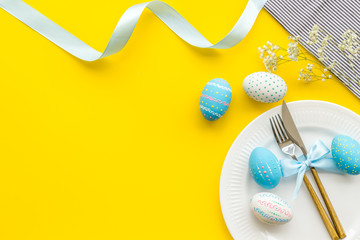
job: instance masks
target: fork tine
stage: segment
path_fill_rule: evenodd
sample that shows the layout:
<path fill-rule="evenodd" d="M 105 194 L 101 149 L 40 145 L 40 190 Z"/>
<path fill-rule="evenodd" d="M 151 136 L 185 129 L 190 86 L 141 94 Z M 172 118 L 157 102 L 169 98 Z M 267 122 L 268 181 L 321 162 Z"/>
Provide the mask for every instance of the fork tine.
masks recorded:
<path fill-rule="evenodd" d="M 269 119 L 273 133 L 277 143 L 280 144 L 280 141 L 274 128 L 274 124 L 273 123 L 272 118 L 269 118 Z"/>
<path fill-rule="evenodd" d="M 278 124 L 279 128 L 281 131 L 281 132 L 285 139 L 283 140 L 288 140 L 289 138 L 287 134 L 287 131 L 286 131 L 282 120 L 279 114 L 277 114 L 276 117 L 275 117 Z"/>
<path fill-rule="evenodd" d="M 284 130 L 287 135 L 287 132 L 282 119 L 280 115 L 278 114 L 279 119 Z M 289 137 L 288 136 L 288 138 L 289 138 Z"/>
<path fill-rule="evenodd" d="M 282 136 L 281 131 L 278 129 L 280 128 L 279 124 L 276 120 L 276 117 L 272 117 L 272 118 L 275 128 L 280 140 L 280 142 L 284 142 L 286 139 L 286 138 Z"/>

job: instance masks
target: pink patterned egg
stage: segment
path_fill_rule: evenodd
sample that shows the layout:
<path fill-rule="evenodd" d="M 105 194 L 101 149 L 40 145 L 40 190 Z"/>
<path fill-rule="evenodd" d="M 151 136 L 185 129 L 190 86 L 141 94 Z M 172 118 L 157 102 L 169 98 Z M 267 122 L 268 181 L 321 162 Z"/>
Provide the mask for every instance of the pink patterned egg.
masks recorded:
<path fill-rule="evenodd" d="M 283 199 L 276 195 L 268 192 L 261 192 L 254 195 L 250 202 L 250 206 L 251 210 L 257 219 L 264 223 L 274 225 L 280 225 L 290 222 L 293 217 L 292 209 Z"/>

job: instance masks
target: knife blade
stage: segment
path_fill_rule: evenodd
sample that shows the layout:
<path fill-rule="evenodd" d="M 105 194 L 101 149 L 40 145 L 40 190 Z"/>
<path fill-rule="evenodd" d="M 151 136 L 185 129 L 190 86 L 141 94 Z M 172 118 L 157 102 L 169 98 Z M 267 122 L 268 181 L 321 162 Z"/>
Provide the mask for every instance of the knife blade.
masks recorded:
<path fill-rule="evenodd" d="M 307 154 L 306 148 L 303 142 L 299 132 L 296 126 L 289 110 L 285 101 L 283 99 L 282 108 L 282 118 L 284 123 L 284 127 L 286 130 L 290 139 L 300 148 L 306 158 Z"/>

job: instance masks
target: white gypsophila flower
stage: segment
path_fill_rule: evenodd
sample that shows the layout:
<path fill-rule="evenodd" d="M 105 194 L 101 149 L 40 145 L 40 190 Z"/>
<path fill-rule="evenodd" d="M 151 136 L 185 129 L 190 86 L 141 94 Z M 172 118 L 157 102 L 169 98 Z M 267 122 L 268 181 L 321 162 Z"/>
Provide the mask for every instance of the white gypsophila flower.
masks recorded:
<path fill-rule="evenodd" d="M 276 71 L 277 67 L 276 69 L 278 62 L 278 58 L 276 56 L 268 55 L 264 58 L 263 62 L 266 68 L 269 72 L 274 71 Z"/>
<path fill-rule="evenodd" d="M 353 31 L 349 29 L 343 33 L 342 36 L 343 40 L 339 45 L 338 43 L 338 48 L 342 51 L 347 51 L 349 52 L 348 56 L 350 60 L 354 60 L 354 58 L 359 58 L 360 52 L 360 41 L 357 34 Z"/>
<path fill-rule="evenodd" d="M 300 39 L 300 36 L 298 35 L 294 37 L 292 36 L 288 36 L 288 40 L 297 41 L 301 40 Z"/>
<path fill-rule="evenodd" d="M 308 63 L 306 68 L 308 71 L 312 71 L 313 67 L 313 64 Z"/>
<path fill-rule="evenodd" d="M 328 35 L 324 37 L 321 43 L 321 47 L 326 47 L 328 45 L 328 41 L 332 38 Z"/>
<path fill-rule="evenodd" d="M 319 61 L 323 62 L 324 61 L 328 60 L 329 59 L 324 56 L 325 52 L 325 49 L 328 45 L 328 41 L 330 40 L 330 36 L 329 35 L 325 36 L 322 40 L 321 45 L 317 50 L 317 52 L 319 57 Z"/>
<path fill-rule="evenodd" d="M 326 75 L 324 72 L 320 75 L 316 74 L 316 71 L 314 73 L 314 70 L 321 70 L 320 71 L 322 70 L 318 68 L 314 68 L 314 65 L 309 63 L 308 63 L 305 69 L 303 68 L 300 70 L 298 80 L 304 80 L 305 83 L 307 83 L 311 81 L 318 81 L 316 80 L 326 81 L 326 79 L 329 79 L 333 76 L 329 75 Z"/>
<path fill-rule="evenodd" d="M 313 74 L 313 64 L 307 64 L 306 69 L 301 69 L 299 73 L 299 77 L 298 80 L 299 80 L 303 79 L 305 83 L 307 83 L 311 81 Z"/>
<path fill-rule="evenodd" d="M 319 57 L 319 61 L 323 62 L 325 60 L 324 55 L 324 48 L 321 47 L 317 49 L 317 52 Z"/>
<path fill-rule="evenodd" d="M 275 45 L 269 41 L 267 41 L 266 46 L 265 44 L 262 48 L 260 47 L 259 46 L 258 50 L 260 54 L 260 58 L 263 59 L 263 62 L 266 68 L 269 72 L 274 71 L 276 71 L 279 59 L 283 58 L 281 57 L 283 56 L 277 57 L 275 52 L 279 49 L 279 46 Z"/>
<path fill-rule="evenodd" d="M 260 57 L 261 59 L 264 58 L 264 48 L 263 50 L 260 46 L 258 49 L 258 50 L 260 54 Z"/>
<path fill-rule="evenodd" d="M 329 57 L 328 52 L 331 54 L 332 49 L 327 48 L 330 47 L 337 47 L 347 59 L 350 67 L 354 70 L 354 59 L 360 59 L 360 34 L 357 33 L 351 30 L 346 31 L 341 35 L 343 39 L 340 43 L 336 43 L 332 37 L 326 33 L 326 30 L 315 24 L 309 33 L 309 40 L 305 41 L 310 45 L 317 44 L 315 49 L 318 59 L 322 64 L 313 61 L 308 58 L 309 54 L 305 51 L 303 53 L 299 47 L 300 36 L 289 36 L 288 39 L 290 40 L 287 49 L 277 46 L 268 40 L 264 46 L 258 48 L 261 57 L 266 68 L 270 72 L 276 70 L 279 65 L 292 61 L 302 61 L 307 60 L 314 63 L 315 65 L 308 63 L 305 68 L 300 70 L 298 80 L 303 80 L 307 83 L 311 81 L 325 81 L 332 78 L 332 72 L 338 76 L 342 76 L 343 70 L 341 66 L 337 64 L 337 62 Z M 356 83 L 360 84 L 360 78 L 356 75 Z M 287 54 L 283 54 L 286 50 Z"/>
<path fill-rule="evenodd" d="M 330 71 L 334 69 L 335 68 L 337 64 L 336 60 L 332 60 L 334 61 L 328 66 L 327 65 L 327 69 L 331 70 Z"/>
<path fill-rule="evenodd" d="M 298 42 L 290 42 L 288 45 L 287 51 L 289 59 L 291 59 L 293 61 L 298 61 L 299 53 Z"/>
<path fill-rule="evenodd" d="M 318 42 L 318 38 L 320 29 L 319 25 L 315 24 L 309 33 L 309 39 L 311 40 L 307 41 L 307 44 L 312 45 Z"/>

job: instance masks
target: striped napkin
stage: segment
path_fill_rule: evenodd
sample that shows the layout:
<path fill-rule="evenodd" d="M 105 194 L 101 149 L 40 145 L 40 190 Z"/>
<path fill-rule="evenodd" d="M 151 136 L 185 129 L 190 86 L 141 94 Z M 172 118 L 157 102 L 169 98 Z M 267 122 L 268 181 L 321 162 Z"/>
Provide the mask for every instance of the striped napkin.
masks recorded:
<path fill-rule="evenodd" d="M 299 35 L 301 37 L 300 42 L 307 50 L 317 57 L 317 49 L 320 45 L 314 45 L 310 46 L 305 43 L 308 39 L 308 34 L 314 24 L 317 24 L 333 37 L 338 44 L 343 40 L 341 36 L 348 28 L 360 33 L 360 0 L 268 0 L 264 8 L 292 35 L 295 36 Z M 356 59 L 353 61 L 355 72 L 351 69 L 347 60 L 341 53 L 334 51 L 335 47 L 330 44 L 326 50 L 329 61 L 325 64 L 330 64 L 332 60 L 336 60 L 344 70 L 344 75 L 356 81 L 356 74 L 360 80 L 360 61 Z M 353 94 L 360 98 L 360 85 L 341 76 L 337 76 Z M 332 50 L 330 54 L 329 49 Z"/>

